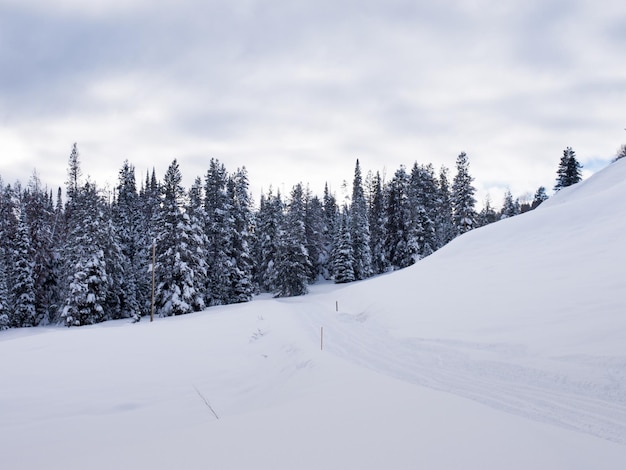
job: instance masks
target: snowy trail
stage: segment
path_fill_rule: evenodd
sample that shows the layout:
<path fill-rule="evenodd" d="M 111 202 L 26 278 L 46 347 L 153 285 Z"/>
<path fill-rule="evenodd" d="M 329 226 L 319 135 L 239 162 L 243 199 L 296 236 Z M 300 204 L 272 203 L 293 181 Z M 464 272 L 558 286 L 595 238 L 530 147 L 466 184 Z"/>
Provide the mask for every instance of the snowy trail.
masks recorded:
<path fill-rule="evenodd" d="M 321 313 L 327 303 L 311 303 L 302 312 L 302 323 L 312 334 L 319 331 L 319 325 L 324 325 L 325 337 L 325 351 L 377 372 L 408 382 L 471 399 L 497 409 L 534 420 L 589 434 L 626 445 L 626 390 L 625 376 L 626 364 L 594 364 L 596 378 L 599 369 L 604 369 L 602 376 L 610 376 L 610 369 L 620 368 L 622 373 L 609 383 L 563 372 L 555 360 L 530 358 L 514 346 L 498 345 L 485 345 L 423 339 L 393 337 L 372 319 L 364 315 L 331 314 Z"/>

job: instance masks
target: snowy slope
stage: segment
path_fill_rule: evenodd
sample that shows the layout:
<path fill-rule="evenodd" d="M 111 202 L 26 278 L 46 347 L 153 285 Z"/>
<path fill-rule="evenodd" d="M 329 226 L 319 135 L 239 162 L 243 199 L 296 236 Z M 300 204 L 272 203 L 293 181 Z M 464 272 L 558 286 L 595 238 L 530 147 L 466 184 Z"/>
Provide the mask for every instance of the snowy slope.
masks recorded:
<path fill-rule="evenodd" d="M 347 286 L 319 285 L 306 297 L 277 300 L 263 297 L 247 304 L 209 309 L 203 313 L 131 325 L 121 321 L 74 329 L 50 328 L 0 332 L 0 463 L 6 469 L 208 469 L 412 469 L 421 468 L 470 469 L 555 469 L 622 468 L 626 460 L 626 305 L 622 287 L 626 267 L 622 240 L 625 228 L 626 161 L 619 161 L 581 184 L 564 190 L 535 211 L 469 233 L 409 269 Z M 320 327 L 324 327 L 324 351 L 320 350 Z"/>

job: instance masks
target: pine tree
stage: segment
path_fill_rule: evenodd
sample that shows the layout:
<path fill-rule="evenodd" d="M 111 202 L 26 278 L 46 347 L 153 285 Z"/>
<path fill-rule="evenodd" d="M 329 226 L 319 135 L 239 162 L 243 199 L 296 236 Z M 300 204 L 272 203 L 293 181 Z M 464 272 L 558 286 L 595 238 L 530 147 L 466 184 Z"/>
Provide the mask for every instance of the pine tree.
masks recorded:
<path fill-rule="evenodd" d="M 546 188 L 542 186 L 540 186 L 535 193 L 532 204 L 531 205 L 531 209 L 535 209 L 536 208 L 543 202 L 548 199 L 548 197 L 546 193 Z"/>
<path fill-rule="evenodd" d="M 435 227 L 437 239 L 437 248 L 441 248 L 457 236 L 456 226 L 454 226 L 453 213 L 452 196 L 448 178 L 449 170 L 443 165 L 439 174 L 439 181 L 437 205 L 437 215 L 435 219 Z"/>
<path fill-rule="evenodd" d="M 517 207 L 510 190 L 506 190 L 505 193 L 502 211 L 501 212 L 500 219 L 509 218 L 519 214 L 519 207 Z"/>
<path fill-rule="evenodd" d="M 333 253 L 334 270 L 334 277 L 335 283 L 345 283 L 355 281 L 355 276 L 353 267 L 355 263 L 353 252 L 353 243 L 350 234 L 350 226 L 348 218 L 348 208 L 344 206 L 339 229 L 339 239 L 336 248 Z"/>
<path fill-rule="evenodd" d="M 34 265 L 32 261 L 32 252 L 30 240 L 29 228 L 24 207 L 22 207 L 20 213 L 18 225 L 18 237 L 16 241 L 14 260 L 15 264 L 13 289 L 12 291 L 13 301 L 12 312 L 13 310 L 12 326 L 19 327 L 30 327 L 38 325 L 35 308 Z"/>
<path fill-rule="evenodd" d="M 434 171 L 431 165 L 423 166 L 415 163 L 411 173 L 409 189 L 409 202 L 411 210 L 411 218 L 412 222 L 411 229 L 415 234 L 410 237 L 411 243 L 417 243 L 415 256 L 418 258 L 423 258 L 433 253 L 438 247 L 435 226 L 435 219 L 437 215 L 437 185 L 434 174 Z"/>
<path fill-rule="evenodd" d="M 257 233 L 255 247 L 256 281 L 262 291 L 267 292 L 274 292 L 276 288 L 276 264 L 279 247 L 279 239 L 280 229 L 283 224 L 283 213 L 284 207 L 279 193 L 274 197 L 271 187 L 268 192 L 267 196 L 263 195 L 261 198 L 259 210 L 256 218 L 257 224 L 256 229 Z"/>
<path fill-rule="evenodd" d="M 483 208 L 480 212 L 478 216 L 477 223 L 480 227 L 488 225 L 492 223 L 496 222 L 497 218 L 498 218 L 496 212 L 492 206 L 490 197 L 487 195 L 484 201 Z"/>
<path fill-rule="evenodd" d="M 355 167 L 349 222 L 350 226 L 350 234 L 353 246 L 354 266 L 354 276 L 357 281 L 371 276 L 372 272 L 371 261 L 372 261 L 370 243 L 370 230 L 367 212 L 367 204 L 362 185 L 362 177 L 358 158 Z"/>
<path fill-rule="evenodd" d="M 134 264 L 137 274 L 136 283 L 138 304 L 140 311 L 146 313 L 150 311 L 152 307 L 151 303 L 152 299 L 152 267 L 153 250 L 156 240 L 159 215 L 160 215 L 160 186 L 153 167 L 151 175 L 147 172 L 144 186 L 139 193 L 138 203 L 139 207 L 138 214 L 138 229 L 137 252 Z"/>
<path fill-rule="evenodd" d="M 581 172 L 582 166 L 576 159 L 575 154 L 571 147 L 567 147 L 564 151 L 558 167 L 556 183 L 554 190 L 557 191 L 565 187 L 570 186 L 579 182 L 582 180 Z"/>
<path fill-rule="evenodd" d="M 170 164 L 163 180 L 162 193 L 162 202 L 159 220 L 159 230 L 157 234 L 155 275 L 156 279 L 155 304 L 155 309 L 160 316 L 169 316 L 185 314 L 191 312 L 196 293 L 194 289 L 193 271 L 189 265 L 190 253 L 189 241 L 190 233 L 189 221 L 183 212 L 185 192 L 181 184 L 182 178 L 177 160 Z"/>
<path fill-rule="evenodd" d="M 71 217 L 67 220 L 68 226 L 68 231 L 65 250 L 66 275 L 65 304 L 61 316 L 67 326 L 77 326 L 93 324 L 106 320 L 105 307 L 109 281 L 106 270 L 105 249 L 103 242 L 107 236 L 105 218 L 104 202 L 97 189 L 92 183 L 88 182 L 83 187 L 71 192 L 72 196 L 67 202 L 71 207 Z"/>
<path fill-rule="evenodd" d="M 387 189 L 386 218 L 386 237 L 385 244 L 386 256 L 392 266 L 396 269 L 407 267 L 415 262 L 415 246 L 411 239 L 412 235 L 410 222 L 411 218 L 408 194 L 409 186 L 409 178 L 404 167 L 402 165 L 396 172 Z"/>
<path fill-rule="evenodd" d="M 195 180 L 189 192 L 189 203 L 186 210 L 189 226 L 189 252 L 190 256 L 189 261 L 189 265 L 194 274 L 193 279 L 195 295 L 191 304 L 193 311 L 200 311 L 205 308 L 205 304 L 208 273 L 208 266 L 206 261 L 207 255 L 207 239 L 205 231 L 206 217 L 204 210 L 202 194 L 202 181 L 198 176 Z"/>
<path fill-rule="evenodd" d="M 474 195 L 476 190 L 472 184 L 473 180 L 469 173 L 469 159 L 464 151 L 457 158 L 456 163 L 457 173 L 453 179 L 452 194 L 453 220 L 459 234 L 462 234 L 474 228 L 476 224 L 476 214 L 474 209 L 476 201 Z"/>
<path fill-rule="evenodd" d="M 205 180 L 205 203 L 206 223 L 205 232 L 207 236 L 207 262 L 210 270 L 208 278 L 207 293 L 207 305 L 211 306 L 228 304 L 231 287 L 230 274 L 230 266 L 232 262 L 230 256 L 232 249 L 230 245 L 232 239 L 229 231 L 233 229 L 234 220 L 231 220 L 232 210 L 227 191 L 228 176 L 225 167 L 216 159 L 211 159 Z"/>
<path fill-rule="evenodd" d="M 252 235 L 251 231 L 252 221 L 251 201 L 248 191 L 247 171 L 243 168 L 237 170 L 234 176 L 228 178 L 227 189 L 228 207 L 230 211 L 227 221 L 227 240 L 229 268 L 228 277 L 230 281 L 225 303 L 238 303 L 250 301 L 254 292 L 253 273 L 253 262 L 251 252 Z"/>
<path fill-rule="evenodd" d="M 311 265 L 306 245 L 304 192 L 301 184 L 297 184 L 292 190 L 283 227 L 280 232 L 279 245 L 276 267 L 276 280 L 274 293 L 276 297 L 283 297 L 303 295 L 307 293 L 308 276 L 311 269 Z"/>
<path fill-rule="evenodd" d="M 110 274 L 111 284 L 109 306 L 115 313 L 114 318 L 132 318 L 135 322 L 141 318 L 141 299 L 137 279 L 141 276 L 139 259 L 141 247 L 141 216 L 140 203 L 135 180 L 135 168 L 126 160 L 119 172 L 119 180 L 117 188 L 117 197 L 112 208 L 112 222 L 109 227 L 109 239 L 110 243 L 107 258 L 114 268 Z"/>
<path fill-rule="evenodd" d="M 324 267 L 328 254 L 326 251 L 328 246 L 325 237 L 325 221 L 323 204 L 317 196 L 311 196 L 310 192 L 307 188 L 305 199 L 305 222 L 306 246 L 311 263 L 311 271 L 309 275 L 310 282 L 315 282 L 320 276 L 324 277 Z"/>
<path fill-rule="evenodd" d="M 339 219 L 339 212 L 335 196 L 330 192 L 327 182 L 324 189 L 323 202 L 323 263 L 322 262 L 323 277 L 328 280 L 334 277 L 334 269 L 332 255 L 335 245 L 335 240 L 338 239 Z"/>
<path fill-rule="evenodd" d="M 385 252 L 385 240 L 386 236 L 385 227 L 385 201 L 381 178 L 379 171 L 372 178 L 372 185 L 369 209 L 368 214 L 368 219 L 370 222 L 370 248 L 372 259 L 372 268 L 373 274 L 380 274 L 386 271 L 389 267 Z"/>

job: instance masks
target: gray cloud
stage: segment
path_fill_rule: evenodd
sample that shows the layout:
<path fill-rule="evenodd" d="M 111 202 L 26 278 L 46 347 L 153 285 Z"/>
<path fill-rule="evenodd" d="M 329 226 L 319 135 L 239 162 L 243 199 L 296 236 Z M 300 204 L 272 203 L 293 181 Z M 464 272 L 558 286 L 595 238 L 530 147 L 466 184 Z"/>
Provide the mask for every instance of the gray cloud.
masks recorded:
<path fill-rule="evenodd" d="M 15 173 L 29 166 L 40 168 L 41 177 L 62 182 L 71 143 L 78 140 L 88 174 L 113 182 L 125 157 L 141 172 L 154 165 L 162 175 L 172 158 L 178 158 L 189 185 L 195 176 L 204 174 L 209 157 L 219 157 L 230 168 L 247 165 L 254 189 L 309 180 L 314 191 L 320 191 L 327 179 L 337 188 L 342 180 L 351 178 L 355 158 L 360 157 L 365 169 L 394 171 L 399 163 L 430 162 L 452 166 L 459 151 L 467 150 L 481 195 L 493 190 L 495 203 L 506 186 L 518 193 L 535 190 L 540 184 L 551 186 L 561 150 L 568 144 L 578 149 L 579 158 L 610 158 L 623 139 L 622 105 L 626 88 L 626 68 L 623 64 L 625 10 L 618 1 L 563 1 L 329 1 L 275 2 L 271 1 L 93 2 L 0 2 L 0 128 L 1 175 Z M 18 164 L 4 163 L 9 153 Z"/>

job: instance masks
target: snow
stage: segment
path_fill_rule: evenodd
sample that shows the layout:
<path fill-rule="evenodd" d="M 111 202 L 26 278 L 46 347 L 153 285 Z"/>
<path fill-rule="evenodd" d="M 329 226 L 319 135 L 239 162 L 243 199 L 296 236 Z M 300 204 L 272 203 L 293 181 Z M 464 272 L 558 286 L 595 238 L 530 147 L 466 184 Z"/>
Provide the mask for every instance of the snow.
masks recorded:
<path fill-rule="evenodd" d="M 78 328 L 45 327 L 0 331 L 0 452 L 3 469 L 174 469 L 405 469 L 428 468 L 463 469 L 616 469 L 626 463 L 626 300 L 623 293 L 626 255 L 622 244 L 626 230 L 626 158 L 577 185 L 565 189 L 534 211 L 470 232 L 408 269 L 348 285 L 316 284 L 305 297 L 279 299 L 262 296 L 249 303 L 211 308 L 204 312 L 137 323 L 118 321 Z M 321 351 L 320 329 L 324 327 L 324 343 Z"/>

